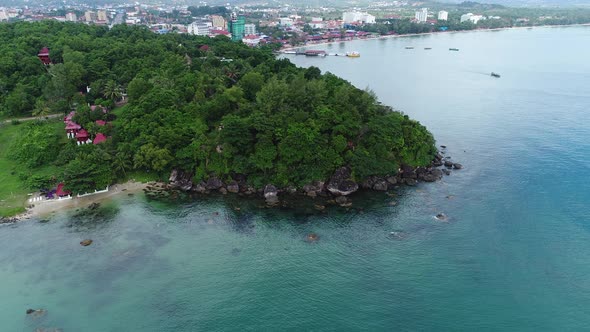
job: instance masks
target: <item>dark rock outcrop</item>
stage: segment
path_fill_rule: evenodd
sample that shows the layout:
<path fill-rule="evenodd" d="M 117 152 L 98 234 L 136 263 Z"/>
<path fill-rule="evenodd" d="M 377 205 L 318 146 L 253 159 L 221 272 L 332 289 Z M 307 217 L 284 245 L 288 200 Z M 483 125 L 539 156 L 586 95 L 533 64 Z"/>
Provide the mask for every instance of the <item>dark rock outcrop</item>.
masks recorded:
<path fill-rule="evenodd" d="M 226 185 L 226 188 L 228 192 L 233 193 L 238 193 L 240 189 L 240 187 L 237 181 L 234 180 Z"/>
<path fill-rule="evenodd" d="M 453 166 L 454 169 L 461 169 L 463 168 L 462 164 L 458 163 L 454 163 Z"/>
<path fill-rule="evenodd" d="M 350 179 L 351 175 L 351 170 L 347 167 L 341 167 L 335 171 L 330 180 L 327 186 L 327 190 L 334 195 L 339 195 L 344 196 L 349 195 L 357 191 L 359 187 L 358 184 Z"/>
<path fill-rule="evenodd" d="M 374 184 L 372 189 L 378 191 L 387 191 L 388 187 L 388 183 L 387 181 L 383 179 L 378 179 Z"/>
<path fill-rule="evenodd" d="M 279 203 L 278 196 L 278 190 L 275 186 L 271 184 L 267 184 L 264 189 L 264 190 L 263 194 L 267 204 L 272 205 Z"/>
<path fill-rule="evenodd" d="M 223 186 L 223 182 L 218 178 L 215 176 L 210 176 L 206 183 L 206 189 L 211 190 L 216 190 L 222 187 Z"/>
<path fill-rule="evenodd" d="M 169 178 L 169 182 L 171 187 L 180 189 L 186 191 L 192 190 L 191 189 L 193 185 L 192 180 L 192 174 L 175 169 L 171 172 L 171 174 Z"/>

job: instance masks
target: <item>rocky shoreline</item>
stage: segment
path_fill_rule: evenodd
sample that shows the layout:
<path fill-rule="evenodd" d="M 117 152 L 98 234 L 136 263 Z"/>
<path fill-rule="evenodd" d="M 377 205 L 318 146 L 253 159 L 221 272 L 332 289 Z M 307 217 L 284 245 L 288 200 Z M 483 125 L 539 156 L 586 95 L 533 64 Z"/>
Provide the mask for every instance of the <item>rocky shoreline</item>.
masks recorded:
<path fill-rule="evenodd" d="M 426 167 L 414 167 L 407 165 L 402 165 L 397 174 L 386 176 L 371 176 L 360 181 L 353 181 L 350 167 L 342 167 L 337 169 L 327 181 L 315 181 L 299 188 L 291 187 L 279 188 L 272 184 L 268 184 L 260 188 L 256 188 L 247 182 L 247 176 L 242 174 L 235 174 L 230 180 L 225 181 L 215 176 L 211 176 L 205 181 L 201 181 L 195 184 L 192 180 L 193 174 L 179 170 L 172 170 L 168 183 L 149 183 L 144 190 L 147 196 L 151 198 L 159 198 L 176 197 L 178 192 L 193 193 L 206 195 L 215 192 L 223 194 L 233 193 L 238 195 L 264 198 L 268 206 L 275 206 L 280 204 L 280 196 L 287 195 L 291 196 L 296 195 L 312 198 L 320 197 L 344 207 L 351 206 L 352 202 L 349 196 L 360 190 L 370 190 L 383 192 L 397 188 L 401 185 L 414 186 L 421 182 L 433 182 L 441 180 L 445 176 L 450 175 L 453 170 L 459 170 L 463 168 L 462 164 L 451 161 L 450 157 L 444 156 L 446 146 L 441 146 L 442 150 L 436 154 L 430 165 Z"/>

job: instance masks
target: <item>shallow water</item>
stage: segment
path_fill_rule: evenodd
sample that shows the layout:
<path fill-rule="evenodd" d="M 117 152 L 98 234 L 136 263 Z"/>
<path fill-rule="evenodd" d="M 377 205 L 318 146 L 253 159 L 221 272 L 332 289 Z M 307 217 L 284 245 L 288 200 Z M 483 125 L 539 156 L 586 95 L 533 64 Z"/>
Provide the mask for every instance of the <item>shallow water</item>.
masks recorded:
<path fill-rule="evenodd" d="M 590 121 L 587 115 L 590 105 L 589 27 L 573 27 L 465 33 L 352 42 L 323 47 L 331 52 L 360 51 L 359 59 L 290 57 L 301 66 L 313 65 L 341 76 L 361 88 L 370 87 L 385 104 L 393 105 L 428 126 L 440 143 L 448 146 L 447 153 L 466 167 L 440 182 L 396 190 L 395 198 L 379 193 L 354 198 L 356 210 L 334 208 L 322 213 L 312 208 L 286 209 L 260 209 L 255 202 L 219 197 L 174 203 L 152 202 L 141 196 L 122 196 L 106 205 L 108 218 L 83 219 L 70 210 L 54 215 L 45 224 L 36 220 L 0 227 L 0 320 L 3 331 L 31 331 L 38 327 L 60 327 L 68 331 L 373 330 L 582 330 L 590 328 L 590 206 L 590 142 Z M 24 314 L 27 307 L 48 309 L 47 316 L 34 320 Z M 450 216 L 448 222 L 437 221 L 433 216 L 440 211 Z M 95 241 L 90 247 L 81 247 L 78 243 L 88 237 Z M 304 239 L 313 231 L 320 239 L 312 244 Z M 502 74 L 500 80 L 488 76 L 491 71 Z M 448 52 L 448 47 L 459 47 L 459 52 Z"/>

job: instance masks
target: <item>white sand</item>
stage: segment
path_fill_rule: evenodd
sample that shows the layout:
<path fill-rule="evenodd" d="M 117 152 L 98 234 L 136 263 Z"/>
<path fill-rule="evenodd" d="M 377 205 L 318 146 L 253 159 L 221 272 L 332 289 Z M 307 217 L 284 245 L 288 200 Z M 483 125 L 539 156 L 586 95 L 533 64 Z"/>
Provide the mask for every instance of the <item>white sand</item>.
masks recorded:
<path fill-rule="evenodd" d="M 99 193 L 78 198 L 74 196 L 72 199 L 58 200 L 50 200 L 38 202 L 35 202 L 33 208 L 28 209 L 25 213 L 14 217 L 20 220 L 27 219 L 34 217 L 41 217 L 61 210 L 84 207 L 88 206 L 93 203 L 97 203 L 120 194 L 134 193 L 143 190 L 147 185 L 147 183 L 143 183 L 130 181 L 122 184 L 116 184 L 110 187 L 108 192 Z"/>

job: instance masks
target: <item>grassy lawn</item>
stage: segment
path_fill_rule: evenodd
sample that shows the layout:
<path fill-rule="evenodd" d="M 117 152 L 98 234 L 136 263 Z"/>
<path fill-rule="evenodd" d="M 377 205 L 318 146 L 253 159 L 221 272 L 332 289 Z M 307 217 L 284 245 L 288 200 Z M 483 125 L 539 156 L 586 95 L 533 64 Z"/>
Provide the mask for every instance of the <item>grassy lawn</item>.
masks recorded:
<path fill-rule="evenodd" d="M 10 159 L 7 155 L 13 140 L 21 134 L 23 125 L 2 124 L 0 127 L 0 217 L 12 216 L 25 211 L 26 202 L 28 195 L 32 190 L 26 188 L 17 175 L 23 171 L 23 167 Z M 35 173 L 44 173 L 56 174 L 60 170 L 52 164 L 32 170 Z M 63 122 L 56 120 L 52 120 L 46 123 L 62 133 L 63 129 Z M 66 140 L 64 133 L 64 140 Z"/>
<path fill-rule="evenodd" d="M 20 126 L 8 124 L 0 126 L 0 213 L 0 217 L 11 216 L 25 211 L 24 207 L 27 197 L 28 190 L 24 188 L 16 173 L 18 169 L 18 164 L 10 160 L 7 156 L 8 150 L 12 142 L 19 134 Z"/>

